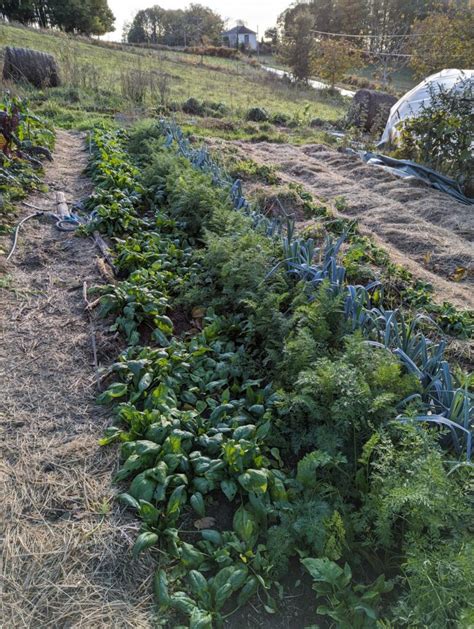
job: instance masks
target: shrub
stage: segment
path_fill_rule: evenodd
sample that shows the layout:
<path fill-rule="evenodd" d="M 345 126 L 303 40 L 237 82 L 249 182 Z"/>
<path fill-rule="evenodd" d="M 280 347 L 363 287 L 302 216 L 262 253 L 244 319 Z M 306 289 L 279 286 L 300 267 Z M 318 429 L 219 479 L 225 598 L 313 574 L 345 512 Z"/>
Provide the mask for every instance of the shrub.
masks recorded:
<path fill-rule="evenodd" d="M 277 112 L 271 116 L 271 122 L 276 125 L 280 126 L 284 126 L 287 125 L 291 118 L 288 114 L 280 112 Z"/>
<path fill-rule="evenodd" d="M 211 56 L 224 58 L 229 59 L 237 59 L 241 57 L 240 53 L 237 49 L 221 46 L 198 46 L 194 47 L 186 47 L 183 51 L 190 54 Z"/>
<path fill-rule="evenodd" d="M 200 101 L 195 98 L 189 98 L 182 106 L 183 113 L 184 112 L 191 115 L 221 117 L 229 112 L 229 110 L 225 104 L 221 102 L 205 101 Z"/>
<path fill-rule="evenodd" d="M 465 189 L 468 194 L 474 194 L 474 158 L 471 145 L 473 137 L 466 131 L 472 128 L 472 104 L 474 97 L 474 82 L 466 81 L 460 90 L 455 91 L 442 89 L 431 88 L 430 92 L 431 100 L 428 105 L 424 106 L 415 117 L 408 118 L 403 124 L 397 156 L 414 160 L 456 179 Z"/>
<path fill-rule="evenodd" d="M 246 120 L 253 122 L 264 122 L 269 121 L 270 117 L 267 111 L 263 108 L 257 107 L 249 109 L 246 115 Z"/>
<path fill-rule="evenodd" d="M 182 108 L 183 112 L 192 115 L 204 116 L 204 108 L 202 103 L 197 99 L 192 97 L 183 103 Z"/>

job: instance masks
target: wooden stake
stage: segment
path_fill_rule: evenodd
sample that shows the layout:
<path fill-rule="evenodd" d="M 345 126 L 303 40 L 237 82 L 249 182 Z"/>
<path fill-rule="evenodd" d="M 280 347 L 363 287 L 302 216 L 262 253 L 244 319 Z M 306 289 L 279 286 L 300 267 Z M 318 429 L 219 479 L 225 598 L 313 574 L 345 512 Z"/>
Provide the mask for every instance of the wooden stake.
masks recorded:
<path fill-rule="evenodd" d="M 59 218 L 62 219 L 66 218 L 70 216 L 68 205 L 66 201 L 65 193 L 57 191 L 56 194 L 56 213 Z"/>

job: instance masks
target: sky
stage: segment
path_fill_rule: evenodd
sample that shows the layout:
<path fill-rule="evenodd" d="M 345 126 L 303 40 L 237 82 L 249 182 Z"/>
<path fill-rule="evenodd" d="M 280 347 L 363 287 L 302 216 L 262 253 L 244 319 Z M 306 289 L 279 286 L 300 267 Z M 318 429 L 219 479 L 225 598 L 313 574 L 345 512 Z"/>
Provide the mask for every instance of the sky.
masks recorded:
<path fill-rule="evenodd" d="M 222 16 L 228 23 L 229 28 L 235 25 L 235 20 L 243 20 L 248 27 L 262 35 L 266 29 L 275 25 L 278 15 L 291 4 L 293 0 L 194 0 L 194 2 L 207 6 Z M 147 8 L 156 4 L 165 9 L 177 9 L 187 7 L 192 1 L 180 0 L 135 0 L 131 2 L 127 0 L 108 0 L 108 3 L 116 18 L 115 24 L 116 29 L 113 33 L 109 33 L 105 38 L 110 40 L 121 41 L 123 24 L 131 20 L 138 10 Z"/>

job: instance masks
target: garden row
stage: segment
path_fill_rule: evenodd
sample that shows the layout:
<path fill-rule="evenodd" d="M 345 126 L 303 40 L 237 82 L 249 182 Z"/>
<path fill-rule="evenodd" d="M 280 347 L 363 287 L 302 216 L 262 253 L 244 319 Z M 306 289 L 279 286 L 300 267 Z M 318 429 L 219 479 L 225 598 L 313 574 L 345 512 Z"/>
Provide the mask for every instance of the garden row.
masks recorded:
<path fill-rule="evenodd" d="M 323 232 L 338 238 L 345 233 L 345 245 L 340 258 L 346 270 L 346 278 L 350 283 L 363 284 L 376 280 L 383 282 L 385 308 L 402 308 L 415 312 L 422 312 L 432 319 L 430 323 L 432 333 L 434 321 L 443 334 L 462 339 L 470 339 L 474 333 L 474 314 L 472 310 L 458 308 L 448 301 L 439 302 L 434 296 L 434 290 L 432 285 L 417 278 L 403 266 L 392 262 L 387 251 L 378 245 L 369 237 L 360 233 L 357 222 L 340 214 L 336 218 L 335 211 L 343 214 L 348 210 L 347 202 L 343 196 L 335 198 L 334 210 L 329 206 L 318 201 L 300 184 L 294 183 L 284 184 L 273 166 L 256 162 L 249 158 L 245 158 L 228 149 L 222 154 L 222 149 L 214 151 L 216 158 L 234 179 L 239 178 L 245 183 L 251 183 L 253 190 L 252 197 L 253 203 L 268 213 L 280 209 L 299 214 L 301 220 L 309 221 L 300 233 L 308 238 L 320 238 Z M 466 363 L 470 359 L 466 355 Z"/>
<path fill-rule="evenodd" d="M 124 489 L 119 498 L 143 521 L 133 554 L 150 548 L 158 564 L 153 587 L 163 614 L 184 614 L 190 627 L 216 627 L 237 612 L 240 626 L 247 624 L 245 603 L 252 599 L 262 613 L 298 614 L 290 620 L 300 626 L 328 621 L 338 627 L 375 627 L 381 618 L 389 626 L 468 626 L 474 618 L 469 596 L 473 559 L 467 489 L 470 473 L 472 406 L 465 373 L 455 377 L 443 357 L 443 344 L 431 343 L 420 330 L 418 317 L 407 321 L 399 311 L 384 311 L 382 286 L 348 286 L 337 256 L 343 239 L 322 243 L 298 238 L 291 227 L 261 216 L 244 198 L 239 182 L 231 182 L 204 150 L 196 150 L 173 125 L 143 124 L 130 133 L 95 131 L 90 171 L 97 188 L 88 205 L 97 212 L 93 227 L 114 238 L 119 282 L 102 288 L 102 312 L 123 335 L 127 346 L 110 369 L 112 382 L 99 401 L 116 405 L 116 419 L 101 443 L 120 442 L 122 464 L 116 479 Z M 302 594 L 310 581 L 314 585 L 314 603 L 290 607 L 291 597 Z"/>

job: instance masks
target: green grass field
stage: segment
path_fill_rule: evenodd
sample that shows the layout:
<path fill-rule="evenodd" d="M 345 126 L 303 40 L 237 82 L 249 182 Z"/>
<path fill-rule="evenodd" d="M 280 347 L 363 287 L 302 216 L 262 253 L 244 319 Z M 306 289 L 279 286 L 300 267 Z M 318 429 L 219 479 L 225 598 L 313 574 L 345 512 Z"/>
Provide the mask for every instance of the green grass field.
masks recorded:
<path fill-rule="evenodd" d="M 3 24 L 0 28 L 0 47 L 9 46 L 26 47 L 54 54 L 59 63 L 63 79 L 63 87 L 39 91 L 25 88 L 39 110 L 53 118 L 56 123 L 65 126 L 90 126 L 90 121 L 136 111 L 138 103 L 142 112 L 152 116 L 163 98 L 160 89 L 164 90 L 166 101 L 181 104 L 191 97 L 203 100 L 223 103 L 230 111 L 229 116 L 236 121 L 242 120 L 247 109 L 257 106 L 265 108 L 271 113 L 281 112 L 300 119 L 304 113 L 305 119 L 318 118 L 330 121 L 338 120 L 344 113 L 346 106 L 340 99 L 329 99 L 326 95 L 309 88 L 293 88 L 245 60 L 231 60 L 174 52 L 92 43 L 57 32 L 48 32 Z M 141 100 L 136 98 L 136 90 L 145 92 Z"/>

